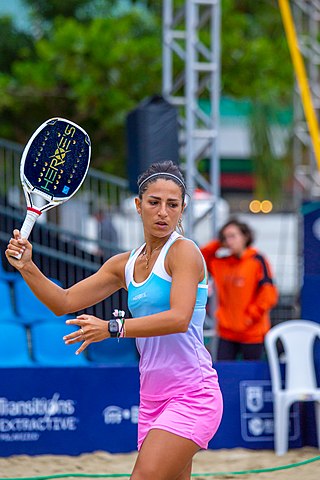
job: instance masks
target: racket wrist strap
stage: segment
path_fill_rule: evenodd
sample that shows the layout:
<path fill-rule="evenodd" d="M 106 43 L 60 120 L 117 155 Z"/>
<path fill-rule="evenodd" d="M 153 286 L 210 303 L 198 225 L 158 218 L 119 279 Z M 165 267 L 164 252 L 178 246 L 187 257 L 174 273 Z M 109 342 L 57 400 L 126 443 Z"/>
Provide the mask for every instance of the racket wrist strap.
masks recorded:
<path fill-rule="evenodd" d="M 115 318 L 118 324 L 119 329 L 117 337 L 119 338 L 123 338 L 126 336 L 125 323 L 125 312 L 122 310 L 115 309 L 113 312 L 113 316 L 118 318 Z"/>
<path fill-rule="evenodd" d="M 122 338 L 125 336 L 125 332 L 124 327 L 125 319 L 123 318 L 121 319 L 116 319 L 117 322 L 119 327 L 119 332 L 117 336 L 119 338 L 117 339 Z"/>

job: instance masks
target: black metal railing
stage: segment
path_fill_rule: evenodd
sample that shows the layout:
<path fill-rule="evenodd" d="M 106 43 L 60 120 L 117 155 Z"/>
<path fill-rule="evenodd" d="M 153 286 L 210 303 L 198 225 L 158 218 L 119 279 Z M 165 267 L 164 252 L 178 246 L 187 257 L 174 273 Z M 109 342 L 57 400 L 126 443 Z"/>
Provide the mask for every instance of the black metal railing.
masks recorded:
<path fill-rule="evenodd" d="M 106 255 L 95 255 L 90 253 L 81 247 L 81 243 L 87 239 L 64 230 L 52 224 L 45 224 L 37 223 L 33 228 L 30 239 L 33 246 L 33 257 L 34 261 L 44 274 L 48 277 L 56 279 L 66 288 L 96 272 L 106 260 L 106 259 L 119 251 L 116 247 L 106 242 L 97 242 L 97 246 L 102 247 Z M 13 272 L 14 268 L 7 262 L 4 253 L 13 230 L 21 225 L 24 218 L 23 212 L 11 207 L 6 206 L 2 204 L 0 214 L 0 240 L 1 258 L 3 269 L 9 272 Z M 85 309 L 87 313 L 106 319 L 111 317 L 113 309 L 116 308 L 127 310 L 127 295 L 125 290 L 120 290 L 104 301 L 92 307 Z M 83 312 L 73 312 L 78 314 Z"/>

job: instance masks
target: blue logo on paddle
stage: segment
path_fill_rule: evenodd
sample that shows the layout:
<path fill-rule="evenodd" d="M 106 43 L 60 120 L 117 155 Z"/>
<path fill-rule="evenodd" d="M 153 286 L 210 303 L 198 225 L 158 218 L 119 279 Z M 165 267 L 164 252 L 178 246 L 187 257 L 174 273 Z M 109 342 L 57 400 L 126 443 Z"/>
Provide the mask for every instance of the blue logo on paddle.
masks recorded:
<path fill-rule="evenodd" d="M 62 193 L 67 195 L 69 191 L 70 188 L 68 186 L 64 186 L 62 192 Z"/>

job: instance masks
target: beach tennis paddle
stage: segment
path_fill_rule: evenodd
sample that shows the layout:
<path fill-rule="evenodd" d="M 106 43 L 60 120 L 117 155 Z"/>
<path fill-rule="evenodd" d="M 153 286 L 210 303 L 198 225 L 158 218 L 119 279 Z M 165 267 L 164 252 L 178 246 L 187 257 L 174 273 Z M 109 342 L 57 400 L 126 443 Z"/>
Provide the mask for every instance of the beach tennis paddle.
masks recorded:
<path fill-rule="evenodd" d="M 20 178 L 27 205 L 27 213 L 21 229 L 21 238 L 28 238 L 37 219 L 42 213 L 67 201 L 77 192 L 85 179 L 89 167 L 91 152 L 91 141 L 85 130 L 73 122 L 66 119 L 57 117 L 45 121 L 34 133 L 26 145 L 21 158 L 20 169 Z M 22 255 L 16 255 L 15 258 L 20 259 Z"/>

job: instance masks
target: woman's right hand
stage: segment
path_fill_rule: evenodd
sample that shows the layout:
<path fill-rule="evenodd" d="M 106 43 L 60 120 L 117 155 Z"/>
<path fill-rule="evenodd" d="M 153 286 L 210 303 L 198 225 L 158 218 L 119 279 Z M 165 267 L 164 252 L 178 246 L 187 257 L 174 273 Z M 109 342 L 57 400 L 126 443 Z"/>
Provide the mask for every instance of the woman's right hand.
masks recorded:
<path fill-rule="evenodd" d="M 25 238 L 21 238 L 20 232 L 17 228 L 13 232 L 13 238 L 11 238 L 6 249 L 5 254 L 8 262 L 18 270 L 21 270 L 26 264 L 32 260 L 32 246 L 30 242 Z M 17 259 L 15 255 L 22 254 L 21 259 Z"/>

